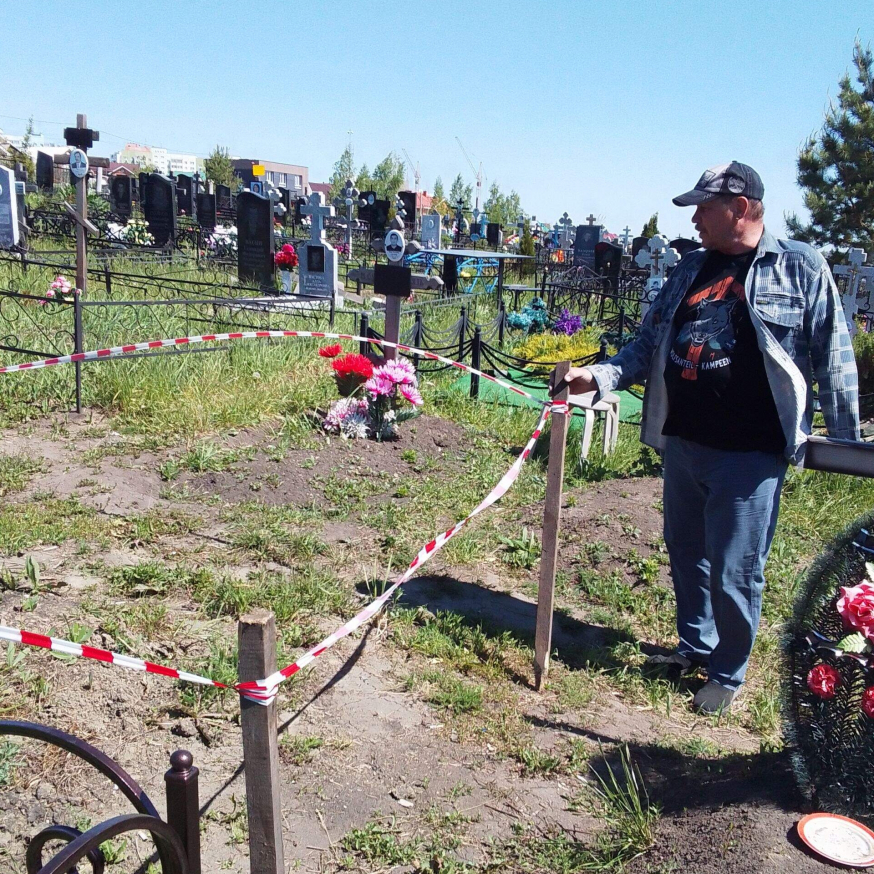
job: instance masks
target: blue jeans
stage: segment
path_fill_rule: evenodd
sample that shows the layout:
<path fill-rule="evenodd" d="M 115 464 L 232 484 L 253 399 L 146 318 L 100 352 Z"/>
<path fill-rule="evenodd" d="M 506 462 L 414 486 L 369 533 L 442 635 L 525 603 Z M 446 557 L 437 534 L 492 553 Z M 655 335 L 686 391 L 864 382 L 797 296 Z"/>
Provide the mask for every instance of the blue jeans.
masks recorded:
<path fill-rule="evenodd" d="M 730 689 L 737 689 L 743 682 L 760 619 L 765 566 L 777 521 L 781 488 L 788 464 L 783 455 L 761 452 L 736 452 L 714 449 L 676 437 L 668 437 L 664 460 L 664 536 L 670 559 L 677 605 L 678 653 L 708 665 L 708 678 Z"/>

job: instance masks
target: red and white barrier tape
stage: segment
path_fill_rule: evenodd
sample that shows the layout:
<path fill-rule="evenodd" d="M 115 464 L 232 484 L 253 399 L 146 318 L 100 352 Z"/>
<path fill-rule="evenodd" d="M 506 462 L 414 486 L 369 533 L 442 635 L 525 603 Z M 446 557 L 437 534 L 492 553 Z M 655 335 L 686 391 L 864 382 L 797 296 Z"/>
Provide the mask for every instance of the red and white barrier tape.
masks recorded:
<path fill-rule="evenodd" d="M 435 554 L 472 519 L 503 497 L 518 477 L 522 467 L 529 456 L 551 413 L 568 414 L 568 404 L 562 401 L 546 402 L 504 381 L 469 366 L 417 348 L 389 341 L 344 334 L 316 332 L 271 330 L 265 331 L 230 333 L 150 341 L 20 364 L 0 367 L 0 373 L 8 373 L 68 363 L 117 357 L 145 350 L 212 341 L 293 337 L 363 341 L 390 347 L 432 360 L 437 360 L 479 376 L 543 405 L 537 425 L 519 456 L 494 488 L 467 516 L 423 546 L 406 570 L 384 593 L 370 603 L 354 617 L 294 662 L 262 680 L 239 683 L 232 686 L 195 674 L 132 657 L 89 646 L 0 625 L 0 640 L 31 646 L 203 685 L 235 689 L 245 698 L 267 706 L 275 699 L 280 684 L 316 659 L 340 640 L 360 627 L 379 612 L 399 587 L 409 580 L 418 569 Z"/>

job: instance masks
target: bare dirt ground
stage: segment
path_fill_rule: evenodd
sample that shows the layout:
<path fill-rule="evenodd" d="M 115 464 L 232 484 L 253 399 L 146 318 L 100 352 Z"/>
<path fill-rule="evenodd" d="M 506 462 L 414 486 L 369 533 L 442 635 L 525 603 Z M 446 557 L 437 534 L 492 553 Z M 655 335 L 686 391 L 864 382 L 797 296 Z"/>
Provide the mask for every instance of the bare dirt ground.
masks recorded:
<path fill-rule="evenodd" d="M 579 795 L 588 779 L 588 766 L 528 767 L 496 727 L 502 708 L 486 706 L 482 725 L 433 702 L 410 677 L 423 671 L 451 669 L 439 658 L 399 644 L 392 612 L 357 637 L 346 639 L 289 685 L 280 698 L 285 860 L 291 871 L 451 869 L 433 846 L 440 843 L 454 861 L 518 871 L 524 863 L 502 855 L 495 848 L 519 836 L 561 834 L 588 843 L 603 824 Z M 0 453 L 42 459 L 43 467 L 23 489 L 4 498 L 8 507 L 21 507 L 49 493 L 92 509 L 96 533 L 12 551 L 1 559 L 12 580 L 23 581 L 27 555 L 39 561 L 42 579 L 38 594 L 22 582 L 0 593 L 0 624 L 63 636 L 73 621 L 86 625 L 92 645 L 119 647 L 119 627 L 100 620 L 100 610 L 131 607 L 107 583 L 112 569 L 151 560 L 200 564 L 219 559 L 237 575 L 283 565 L 230 547 L 226 510 L 252 501 L 328 513 L 307 527 L 329 547 L 325 561 L 341 562 L 342 578 L 355 605 L 367 601 L 362 581 L 385 572 L 377 545 L 384 533 L 362 523 L 356 513 L 330 515 L 337 502 L 324 486 L 334 474 L 356 470 L 373 485 L 364 502 L 406 499 L 394 494 L 399 477 L 410 476 L 404 450 L 437 459 L 448 487 L 467 470 L 460 426 L 429 418 L 395 444 L 333 444 L 272 456 L 274 436 L 264 431 L 241 432 L 222 443 L 255 448 L 226 470 L 182 471 L 169 483 L 158 472 L 180 449 L 133 451 L 128 443 L 94 419 L 44 425 L 0 438 Z M 555 627 L 556 683 L 541 695 L 533 691 L 530 664 L 507 657 L 505 708 L 512 710 L 526 747 L 560 758 L 575 741 L 596 769 L 626 742 L 662 812 L 655 848 L 631 864 L 633 873 L 827 871 L 794 845 L 791 833 L 802 807 L 784 752 L 760 752 L 759 739 L 739 725 L 698 719 L 683 705 L 667 713 L 594 678 L 589 695 L 576 701 L 565 693 L 583 667 L 618 638 L 572 590 L 572 577 L 587 564 L 581 546 L 596 541 L 604 544 L 601 568 L 632 578 L 626 554 L 630 545 L 642 560 L 659 558 L 659 479 L 610 480 L 568 491 L 559 567 L 565 575 Z M 163 811 L 163 775 L 173 749 L 188 748 L 200 770 L 204 871 L 248 869 L 240 734 L 233 694 L 194 706 L 166 679 L 28 650 L 13 672 L 6 661 L 11 689 L 35 689 L 34 676 L 46 681 L 42 693 L 0 699 L 5 714 L 66 729 L 93 743 L 128 769 Z M 0 854 L 6 870 L 22 871 L 26 840 L 51 822 L 98 821 L 129 808 L 99 777 L 86 775 L 70 758 L 26 741 L 0 795 Z M 445 610 L 527 647 L 534 627 L 536 568 L 510 571 L 492 557 L 459 567 L 437 557 L 404 591 L 398 605 L 433 615 Z M 185 595 L 169 593 L 152 635 L 140 656 L 173 664 L 219 637 L 235 644 L 233 619 L 206 617 Z M 396 844 L 415 848 L 399 863 L 351 849 L 350 834 L 374 823 Z M 144 514 L 163 520 L 184 516 L 188 523 L 145 536 L 121 527 Z M 150 842 L 135 837 L 120 852 L 126 864 L 149 857 Z M 518 511 L 521 521 L 537 529 L 540 507 L 535 503 Z M 655 565 L 655 586 L 670 585 L 664 560 Z M 319 633 L 337 626 L 337 615 L 314 619 Z M 134 605 L 148 613 L 161 599 L 145 596 Z M 436 520 L 421 542 L 440 528 Z"/>

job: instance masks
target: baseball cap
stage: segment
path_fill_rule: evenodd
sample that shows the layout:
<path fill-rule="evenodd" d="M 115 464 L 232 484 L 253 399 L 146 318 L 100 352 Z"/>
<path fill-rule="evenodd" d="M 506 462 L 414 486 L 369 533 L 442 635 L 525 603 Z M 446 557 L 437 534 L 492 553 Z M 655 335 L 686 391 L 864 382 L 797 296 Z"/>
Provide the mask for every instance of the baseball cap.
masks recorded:
<path fill-rule="evenodd" d="M 760 176 L 752 167 L 736 161 L 732 162 L 715 166 L 704 172 L 693 189 L 673 199 L 674 204 L 682 207 L 700 204 L 721 195 L 742 196 L 760 201 L 764 194 L 764 186 Z"/>

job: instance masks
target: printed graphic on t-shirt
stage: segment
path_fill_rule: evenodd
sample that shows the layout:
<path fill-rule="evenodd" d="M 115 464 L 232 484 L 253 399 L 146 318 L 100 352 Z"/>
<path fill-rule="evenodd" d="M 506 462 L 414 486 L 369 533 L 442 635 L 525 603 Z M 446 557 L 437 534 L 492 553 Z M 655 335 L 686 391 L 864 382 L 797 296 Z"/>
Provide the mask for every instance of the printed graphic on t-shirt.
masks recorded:
<path fill-rule="evenodd" d="M 681 306 L 687 311 L 671 350 L 671 361 L 680 368 L 682 379 L 697 380 L 700 373 L 720 370 L 731 366 L 731 356 L 736 344 L 735 326 L 731 315 L 739 300 L 744 299 L 744 287 L 732 274 L 706 285 L 689 296 Z"/>

